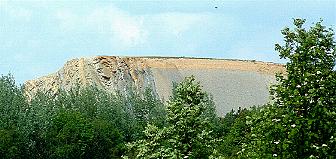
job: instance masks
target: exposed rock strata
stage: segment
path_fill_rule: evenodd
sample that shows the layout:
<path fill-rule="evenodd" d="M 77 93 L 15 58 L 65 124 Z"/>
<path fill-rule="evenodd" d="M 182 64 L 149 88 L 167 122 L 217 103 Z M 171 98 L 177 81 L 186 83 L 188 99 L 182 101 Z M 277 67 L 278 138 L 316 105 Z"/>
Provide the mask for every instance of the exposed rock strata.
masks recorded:
<path fill-rule="evenodd" d="M 250 61 L 211 59 L 183 58 L 139 57 L 98 56 L 91 58 L 82 58 L 69 61 L 57 72 L 34 80 L 26 81 L 25 87 L 31 98 L 38 90 L 45 91 L 56 95 L 59 89 L 69 90 L 72 87 L 78 84 L 82 86 L 95 85 L 99 87 L 110 91 L 114 91 L 118 90 L 122 92 L 126 91 L 128 87 L 134 87 L 141 90 L 149 86 L 158 93 L 160 97 L 166 100 L 171 93 L 172 81 L 178 82 L 186 76 L 193 75 L 204 85 L 204 89 L 213 94 L 217 109 L 218 114 L 222 115 L 233 108 L 244 107 L 266 103 L 268 99 L 268 86 L 274 81 L 274 76 L 276 72 L 285 72 L 283 65 L 278 64 Z"/>

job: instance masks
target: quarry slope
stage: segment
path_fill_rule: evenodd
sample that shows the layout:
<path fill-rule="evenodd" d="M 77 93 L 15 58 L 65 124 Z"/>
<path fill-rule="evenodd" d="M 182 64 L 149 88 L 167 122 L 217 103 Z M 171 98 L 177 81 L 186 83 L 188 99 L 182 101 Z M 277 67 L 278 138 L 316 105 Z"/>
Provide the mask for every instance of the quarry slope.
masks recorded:
<path fill-rule="evenodd" d="M 187 76 L 194 75 L 206 91 L 213 95 L 216 106 L 217 114 L 221 116 L 233 109 L 248 107 L 267 103 L 269 96 L 268 87 L 275 82 L 275 75 L 278 71 L 284 73 L 285 69 L 283 65 L 278 64 L 253 61 L 214 59 L 196 58 L 151 57 L 129 57 L 107 56 L 96 56 L 98 57 L 73 59 L 69 61 L 57 72 L 34 80 L 25 81 L 25 88 L 31 98 L 38 91 L 46 91 L 53 94 L 57 94 L 59 89 L 68 90 L 78 84 L 81 86 L 95 85 L 101 88 L 112 92 L 117 90 L 123 92 L 127 91 L 127 87 L 134 87 L 140 90 L 150 86 L 159 96 L 162 100 L 167 100 L 171 94 L 172 82 L 178 82 Z"/>

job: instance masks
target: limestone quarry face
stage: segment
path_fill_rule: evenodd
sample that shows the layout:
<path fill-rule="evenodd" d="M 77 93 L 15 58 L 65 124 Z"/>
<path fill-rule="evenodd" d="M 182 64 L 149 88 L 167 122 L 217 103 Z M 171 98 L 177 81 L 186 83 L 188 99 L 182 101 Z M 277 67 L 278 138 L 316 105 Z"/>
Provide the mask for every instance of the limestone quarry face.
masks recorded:
<path fill-rule="evenodd" d="M 179 82 L 186 76 L 194 75 L 201 83 L 204 89 L 213 96 L 216 106 L 217 114 L 223 116 L 232 109 L 243 108 L 267 103 L 269 96 L 268 89 L 270 85 L 275 82 L 275 73 L 285 73 L 285 69 L 283 65 L 271 63 L 236 60 L 209 59 L 189 58 L 174 58 L 152 57 L 128 57 L 106 56 L 99 56 L 91 58 L 83 58 L 70 60 L 58 72 L 33 80 L 26 81 L 25 88 L 28 95 L 31 99 L 39 90 L 56 95 L 60 89 L 67 90 L 75 86 L 87 86 L 94 85 L 100 88 L 113 92 L 117 91 L 126 92 L 129 87 L 133 87 L 139 90 L 142 90 L 149 87 L 155 91 L 161 99 L 168 100 L 173 85 L 172 82 Z"/>

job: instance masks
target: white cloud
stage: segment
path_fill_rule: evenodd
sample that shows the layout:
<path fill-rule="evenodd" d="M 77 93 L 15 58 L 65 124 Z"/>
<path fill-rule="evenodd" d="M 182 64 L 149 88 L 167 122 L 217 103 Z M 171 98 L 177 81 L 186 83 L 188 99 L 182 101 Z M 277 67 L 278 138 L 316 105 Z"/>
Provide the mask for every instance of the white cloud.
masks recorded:
<path fill-rule="evenodd" d="M 31 10 L 21 6 L 12 5 L 5 1 L 0 0 L 0 7 L 2 8 L 1 10 L 7 13 L 11 18 L 25 22 L 29 22 L 31 20 L 33 11 Z"/>
<path fill-rule="evenodd" d="M 186 31 L 193 30 L 195 26 L 198 27 L 202 26 L 207 27 L 213 22 L 217 20 L 216 18 L 220 17 L 220 20 L 225 19 L 222 15 L 218 15 L 210 13 L 194 13 L 172 12 L 138 15 L 131 14 L 113 5 L 102 7 L 98 7 L 89 11 L 85 14 L 77 14 L 68 10 L 60 10 L 56 13 L 56 17 L 59 22 L 60 28 L 64 31 L 84 30 L 106 36 L 110 36 L 113 46 L 117 46 L 118 48 L 125 49 L 142 45 L 147 43 L 149 47 L 148 41 L 153 40 L 160 40 L 156 38 L 173 38 L 181 36 Z M 154 37 L 156 39 L 148 39 Z"/>
<path fill-rule="evenodd" d="M 179 36 L 184 32 L 190 29 L 192 29 L 192 26 L 202 23 L 206 23 L 211 17 L 211 16 L 205 13 L 201 14 L 195 13 L 184 13 L 174 12 L 170 12 L 168 13 L 164 13 L 154 16 L 154 19 L 158 21 L 161 25 L 162 29 L 163 29 L 171 33 L 175 36 Z"/>
<path fill-rule="evenodd" d="M 112 23 L 112 27 L 111 25 L 114 34 L 120 39 L 121 39 L 123 43 L 125 43 L 129 45 L 133 45 L 140 44 L 144 42 L 146 38 L 146 30 L 143 28 L 142 23 L 143 25 L 143 20 L 141 19 L 136 19 L 136 20 L 132 18 L 128 19 L 118 19 L 116 18 Z"/>
<path fill-rule="evenodd" d="M 5 6 L 7 2 L 7 0 L 0 0 L 0 7 Z"/>
<path fill-rule="evenodd" d="M 32 11 L 24 8 L 17 8 L 16 10 L 12 10 L 11 14 L 12 14 L 17 17 L 20 18 L 27 19 L 25 20 L 30 20 L 30 19 L 32 15 Z"/>
<path fill-rule="evenodd" d="M 79 19 L 80 21 L 80 17 L 74 14 L 70 11 L 68 10 L 64 10 L 58 10 L 55 15 L 57 20 L 59 21 L 59 25 L 61 29 L 66 31 L 70 31 L 75 30 L 78 24 Z"/>
<path fill-rule="evenodd" d="M 106 33 L 110 33 L 114 37 L 118 39 L 124 45 L 130 46 L 134 46 L 140 44 L 144 42 L 146 38 L 146 31 L 143 25 L 143 18 L 140 16 L 131 15 L 113 6 L 110 6 L 105 8 L 98 8 L 88 15 L 88 22 L 91 27 L 97 28 L 101 32 Z"/>
<path fill-rule="evenodd" d="M 141 16 L 137 16 L 131 15 L 113 6 L 109 6 L 102 8 L 97 8 L 85 15 L 78 15 L 73 13 L 68 10 L 60 10 L 56 13 L 56 17 L 62 30 L 68 31 L 72 31 L 76 29 L 87 29 L 93 32 L 106 35 L 111 36 L 112 41 L 118 41 L 122 47 L 130 47 L 138 45 L 144 42 L 146 38 L 146 31 L 143 25 L 143 19 Z"/>

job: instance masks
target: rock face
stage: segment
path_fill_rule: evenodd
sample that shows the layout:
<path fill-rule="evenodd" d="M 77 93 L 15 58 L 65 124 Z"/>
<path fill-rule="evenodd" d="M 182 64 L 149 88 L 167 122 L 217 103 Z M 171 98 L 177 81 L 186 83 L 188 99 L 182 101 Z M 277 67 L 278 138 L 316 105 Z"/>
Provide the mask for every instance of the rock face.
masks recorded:
<path fill-rule="evenodd" d="M 187 76 L 194 75 L 201 83 L 206 91 L 213 95 L 214 100 L 216 104 L 217 114 L 221 116 L 231 110 L 240 107 L 249 107 L 255 105 L 265 104 L 268 100 L 268 88 L 270 84 L 275 82 L 275 73 L 280 72 L 285 73 L 285 69 L 283 65 L 278 64 L 250 61 L 194 58 L 174 58 L 152 57 L 127 57 L 105 56 L 99 56 L 91 58 L 82 58 L 69 61 L 58 72 L 33 80 L 25 82 L 25 88 L 30 98 L 38 91 L 46 91 L 56 95 L 59 89 L 68 90 L 76 85 L 85 86 L 94 85 L 112 92 L 117 90 L 122 92 L 126 91 L 128 87 L 134 87 L 140 90 L 149 87 L 153 89 L 163 100 L 167 100 L 171 92 L 172 86 L 172 82 L 178 82 Z"/>

